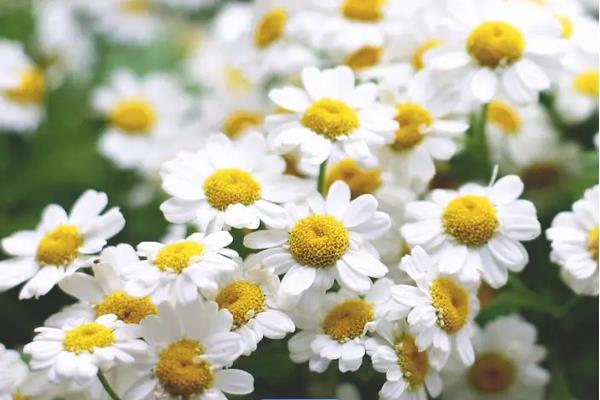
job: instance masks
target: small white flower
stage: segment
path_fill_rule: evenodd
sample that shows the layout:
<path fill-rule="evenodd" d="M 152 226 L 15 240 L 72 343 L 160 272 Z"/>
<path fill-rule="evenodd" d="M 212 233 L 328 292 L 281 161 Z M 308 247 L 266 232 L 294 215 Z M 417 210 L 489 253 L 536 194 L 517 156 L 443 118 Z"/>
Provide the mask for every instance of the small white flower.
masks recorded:
<path fill-rule="evenodd" d="M 25 383 L 29 373 L 29 370 L 26 364 L 21 358 L 20 354 L 16 351 L 6 349 L 4 345 L 0 343 L 0 400 L 11 400 L 18 399 L 17 395 L 19 395 L 21 386 Z"/>
<path fill-rule="evenodd" d="M 559 84 L 555 99 L 555 107 L 563 120 L 569 123 L 580 123 L 588 119 L 597 112 L 599 103 L 598 98 L 599 82 L 598 54 L 594 54 L 591 62 L 586 63 L 582 62 L 577 65 L 577 68 L 565 75 Z"/>
<path fill-rule="evenodd" d="M 105 193 L 88 190 L 76 201 L 69 216 L 61 206 L 54 204 L 47 206 L 42 215 L 42 220 L 35 230 L 17 232 L 2 240 L 2 246 L 5 252 L 15 258 L 0 262 L 0 290 L 4 291 L 16 286 L 24 281 L 28 280 L 21 290 L 19 297 L 23 299 L 45 295 L 59 282 L 82 267 L 89 266 L 93 258 L 106 244 L 107 240 L 118 233 L 125 226 L 125 220 L 117 207 L 112 208 L 102 215 L 101 213 L 109 201 Z"/>

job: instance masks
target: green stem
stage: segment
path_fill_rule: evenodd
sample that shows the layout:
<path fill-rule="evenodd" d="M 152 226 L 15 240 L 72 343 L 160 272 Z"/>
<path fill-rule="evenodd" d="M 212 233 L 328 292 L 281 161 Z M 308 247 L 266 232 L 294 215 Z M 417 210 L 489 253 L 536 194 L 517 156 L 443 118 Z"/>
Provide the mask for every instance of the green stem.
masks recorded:
<path fill-rule="evenodd" d="M 98 369 L 98 373 L 97 375 L 103 387 L 109 396 L 112 400 L 121 400 L 120 398 L 112 388 L 109 382 L 108 382 L 101 369 Z"/>
<path fill-rule="evenodd" d="M 324 190 L 325 182 L 326 168 L 327 164 L 327 160 L 320 164 L 319 173 L 317 185 L 317 189 L 324 197 L 325 195 Z"/>
<path fill-rule="evenodd" d="M 473 133 L 473 138 L 479 151 L 479 156 L 481 163 L 482 173 L 485 179 L 488 179 L 491 172 L 491 167 L 486 133 L 486 129 L 488 114 L 488 102 L 482 105 L 480 113 L 477 119 L 476 118 L 477 124 Z"/>

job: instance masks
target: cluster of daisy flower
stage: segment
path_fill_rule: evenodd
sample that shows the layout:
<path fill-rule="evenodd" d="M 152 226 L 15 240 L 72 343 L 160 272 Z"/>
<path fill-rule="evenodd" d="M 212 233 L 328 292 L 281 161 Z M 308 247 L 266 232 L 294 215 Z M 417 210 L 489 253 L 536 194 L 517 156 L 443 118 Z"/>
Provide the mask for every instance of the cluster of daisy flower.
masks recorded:
<path fill-rule="evenodd" d="M 47 0 L 35 5 L 37 64 L 20 43 L 0 38 L 0 131 L 30 134 L 51 115 L 44 110 L 45 94 L 75 76 L 84 80 L 96 62 L 95 38 L 129 46 L 147 46 L 167 34 L 177 38 L 186 55 L 178 70 L 140 74 L 123 67 L 112 71 L 89 96 L 90 107 L 102 124 L 97 150 L 119 169 L 137 171 L 146 190 L 164 197 L 159 209 L 171 228 L 162 240 L 107 245 L 125 227 L 125 218 L 102 191 L 86 190 L 68 212 L 56 203 L 46 206 L 36 229 L 13 233 L 0 242 L 7 259 L 0 261 L 0 292 L 20 286 L 19 299 L 42 299 L 54 288 L 74 297 L 75 303 L 50 316 L 23 351 L 31 360 L 25 364 L 18 352 L 0 347 L 0 399 L 215 400 L 254 392 L 253 375 L 233 366 L 239 358 L 254 354 L 263 339 L 286 340 L 290 359 L 319 374 L 331 367 L 343 373 L 371 367 L 386 378 L 377 396 L 384 400 L 451 399 L 542 399 L 550 374 L 541 366 L 547 350 L 538 343 L 536 327 L 516 313 L 499 316 L 484 325 L 475 320 L 486 301 L 529 264 L 528 243 L 543 234 L 537 209 L 553 209 L 551 201 L 537 201 L 575 176 L 583 145 L 565 136 L 563 127 L 588 120 L 598 112 L 598 24 L 586 4 L 568 0 L 420 0 L 268 0 L 220 5 L 210 0 Z M 569 210 L 556 214 L 545 234 L 552 247 L 549 259 L 560 267 L 560 278 L 578 295 L 598 296 L 598 185 L 594 185 Z M 452 173 L 461 154 L 469 154 L 469 178 L 458 183 Z M 216 13 L 209 24 L 200 24 L 188 16 L 209 9 Z M 149 196 L 137 191 L 137 204 Z"/>

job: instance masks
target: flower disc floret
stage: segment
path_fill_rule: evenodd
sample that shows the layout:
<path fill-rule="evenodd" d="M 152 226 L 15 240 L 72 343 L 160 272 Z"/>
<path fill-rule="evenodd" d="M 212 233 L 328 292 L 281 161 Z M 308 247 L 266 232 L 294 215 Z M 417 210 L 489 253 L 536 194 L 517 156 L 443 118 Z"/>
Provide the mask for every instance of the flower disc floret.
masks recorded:
<path fill-rule="evenodd" d="M 351 299 L 335 305 L 326 315 L 322 325 L 323 332 L 333 339 L 341 343 L 362 336 L 367 323 L 373 320 L 374 316 L 373 307 L 362 299 Z"/>
<path fill-rule="evenodd" d="M 267 12 L 259 22 L 254 32 L 254 42 L 257 47 L 263 49 L 269 46 L 276 41 L 283 35 L 288 17 L 287 13 L 284 8 L 275 8 Z"/>
<path fill-rule="evenodd" d="M 122 101 L 111 111 L 108 117 L 110 123 L 116 126 L 120 129 L 130 134 L 145 134 L 149 132 L 153 126 L 156 120 L 156 114 L 154 108 L 145 99 L 132 99 Z"/>
<path fill-rule="evenodd" d="M 298 262 L 304 265 L 320 268 L 324 268 L 332 266 L 346 253 L 349 245 L 349 235 L 347 230 L 341 222 L 333 216 L 327 215 L 313 215 L 301 219 L 296 223 L 290 232 L 288 241 L 289 243 L 289 251 Z"/>
<path fill-rule="evenodd" d="M 464 327 L 468 318 L 470 309 L 469 302 L 469 295 L 465 288 L 452 279 L 446 277 L 442 277 L 433 281 L 430 288 L 430 293 L 433 306 L 437 313 L 438 325 L 444 330 L 450 333 L 455 333 Z"/>
<path fill-rule="evenodd" d="M 496 234 L 499 224 L 495 208 L 493 204 L 484 196 L 472 195 L 464 195 L 456 198 L 449 202 L 444 211 L 442 217 L 442 223 L 447 234 L 451 235 L 458 243 L 471 247 L 479 247 L 487 243 Z"/>
<path fill-rule="evenodd" d="M 395 119 L 398 123 L 399 127 L 395 134 L 394 142 L 390 145 L 394 151 L 405 151 L 410 150 L 422 142 L 424 137 L 422 130 L 432 124 L 433 119 L 430 113 L 424 108 L 418 104 L 414 103 L 401 103 L 396 106 L 396 115 Z"/>
<path fill-rule="evenodd" d="M 386 0 L 344 0 L 341 9 L 343 16 L 351 20 L 362 22 L 375 22 L 381 19 L 382 15 L 382 7 Z"/>
<path fill-rule="evenodd" d="M 239 169 L 219 169 L 207 178 L 204 183 L 204 190 L 208 203 L 216 209 L 222 211 L 226 210 L 229 205 L 236 204 L 250 205 L 260 198 L 261 192 L 261 187 L 259 182 L 247 172 Z"/>
<path fill-rule="evenodd" d="M 316 133 L 325 137 L 330 140 L 335 140 L 342 136 L 345 136 L 351 133 L 359 127 L 359 117 L 356 111 L 341 101 L 332 99 L 325 98 L 313 102 L 305 112 L 301 119 L 302 125 L 308 128 Z"/>
<path fill-rule="evenodd" d="M 112 330 L 105 326 L 95 322 L 85 323 L 67 331 L 63 339 L 63 347 L 66 351 L 78 354 L 85 352 L 93 352 L 95 348 L 101 348 L 110 346 L 115 343 L 115 338 Z"/>
<path fill-rule="evenodd" d="M 406 334 L 398 340 L 394 346 L 394 350 L 398 359 L 398 364 L 405 380 L 408 382 L 410 391 L 417 390 L 423 386 L 429 370 L 429 361 L 427 352 L 423 351 L 424 352 L 419 351 L 414 338 L 412 335 Z"/>
<path fill-rule="evenodd" d="M 39 263 L 43 265 L 55 265 L 64 266 L 69 264 L 75 260 L 79 253 L 79 249 L 85 240 L 77 227 L 73 225 L 60 225 L 46 234 L 39 242 L 36 253 L 36 258 Z"/>
<path fill-rule="evenodd" d="M 471 385 L 478 391 L 486 393 L 495 393 L 502 392 L 509 388 L 515 382 L 516 376 L 516 371 L 514 363 L 502 355 L 492 352 L 479 355 L 474 363 L 470 368 L 468 372 L 468 379 Z"/>
<path fill-rule="evenodd" d="M 45 81 L 43 73 L 39 68 L 33 67 L 22 72 L 17 87 L 7 90 L 6 94 L 9 99 L 15 102 L 26 104 L 40 104 L 44 98 L 46 89 Z"/>
<path fill-rule="evenodd" d="M 204 252 L 204 248 L 202 244 L 192 241 L 179 241 L 181 242 L 172 243 L 165 246 L 158 252 L 154 260 L 154 264 L 162 271 L 166 272 L 171 271 L 179 274 L 187 267 L 190 265 L 192 257 L 199 256 Z"/>
<path fill-rule="evenodd" d="M 326 188 L 329 188 L 335 181 L 340 180 L 344 181 L 349 186 L 351 193 L 353 199 L 364 194 L 373 194 L 381 185 L 381 171 L 377 168 L 365 168 L 360 166 L 355 160 L 349 158 L 340 161 L 332 166 L 327 173 L 325 183 Z"/>
<path fill-rule="evenodd" d="M 467 39 L 467 51 L 481 66 L 493 68 L 501 66 L 510 65 L 522 58 L 525 48 L 525 39 L 521 31 L 509 23 L 498 21 L 488 21 L 482 23 L 471 32 Z"/>
<path fill-rule="evenodd" d="M 264 294 L 261 288 L 256 284 L 246 281 L 241 280 L 232 282 L 220 290 L 215 300 L 221 309 L 226 309 L 232 314 L 234 327 L 238 327 L 245 324 L 258 313 L 264 311 L 266 303 Z"/>
<path fill-rule="evenodd" d="M 116 315 L 118 319 L 126 323 L 137 324 L 141 322 L 147 316 L 157 314 L 157 309 L 148 296 L 138 298 L 132 297 L 122 291 L 115 291 L 105 297 L 101 303 L 96 306 L 96 316 L 98 317 L 103 315 L 112 314 Z"/>

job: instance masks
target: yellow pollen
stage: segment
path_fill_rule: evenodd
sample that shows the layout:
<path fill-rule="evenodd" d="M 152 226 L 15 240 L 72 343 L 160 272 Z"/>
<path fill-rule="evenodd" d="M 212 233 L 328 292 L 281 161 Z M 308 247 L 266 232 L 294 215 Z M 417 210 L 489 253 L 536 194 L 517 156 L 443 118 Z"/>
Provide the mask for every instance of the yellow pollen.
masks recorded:
<path fill-rule="evenodd" d="M 477 293 L 477 297 L 479 301 L 481 308 L 483 308 L 492 303 L 498 295 L 499 291 L 493 288 L 488 284 L 484 281 L 482 281 L 478 289 Z"/>
<path fill-rule="evenodd" d="M 428 352 L 422 352 L 418 350 L 413 336 L 406 334 L 394 345 L 394 350 L 398 359 L 398 363 L 404 378 L 408 382 L 410 391 L 417 390 L 423 386 L 429 369 Z"/>
<path fill-rule="evenodd" d="M 42 238 L 38 245 L 36 253 L 36 258 L 39 263 L 43 265 L 53 265 L 66 266 L 75 260 L 79 253 L 79 247 L 83 244 L 84 240 L 77 227 L 73 225 L 61 225 L 49 232 Z"/>
<path fill-rule="evenodd" d="M 426 41 L 419 45 L 413 54 L 411 58 L 411 64 L 414 70 L 417 71 L 421 70 L 424 66 L 423 56 L 430 50 L 440 46 L 442 44 L 442 40 L 432 39 Z"/>
<path fill-rule="evenodd" d="M 260 113 L 248 110 L 238 110 L 228 115 L 224 120 L 222 128 L 224 133 L 232 139 L 250 128 L 257 127 L 262 123 L 263 117 Z"/>
<path fill-rule="evenodd" d="M 202 244 L 192 241 L 179 241 L 181 242 L 172 243 L 165 246 L 160 250 L 154 260 L 154 264 L 162 271 L 166 272 L 171 271 L 179 274 L 187 267 L 188 267 L 193 257 L 201 255 L 205 249 Z"/>
<path fill-rule="evenodd" d="M 150 0 L 125 0 L 121 3 L 120 8 L 124 13 L 135 14 L 141 14 L 146 13 L 150 11 Z"/>
<path fill-rule="evenodd" d="M 352 199 L 361 195 L 374 193 L 381 186 L 381 174 L 379 168 L 368 168 L 362 167 L 353 159 L 348 158 L 340 161 L 332 166 L 327 173 L 325 180 L 325 187 L 328 189 L 335 181 L 340 180 L 344 181 L 349 187 L 351 191 Z"/>
<path fill-rule="evenodd" d="M 488 116 L 488 121 L 495 124 L 501 128 L 506 135 L 513 135 L 517 133 L 521 126 L 521 120 L 518 113 L 514 107 L 507 103 L 499 100 L 493 100 L 489 102 L 487 118 Z"/>
<path fill-rule="evenodd" d="M 319 268 L 324 268 L 332 266 L 345 254 L 349 244 L 349 236 L 348 232 L 342 223 L 334 217 L 329 215 L 312 215 L 299 220 L 294 226 L 290 232 L 288 240 L 289 244 L 289 250 L 296 260 L 303 265 Z"/>
<path fill-rule="evenodd" d="M 567 39 L 571 37 L 573 33 L 573 26 L 572 22 L 570 18 L 564 15 L 556 15 L 555 17 L 558 22 L 560 23 L 562 31 L 561 36 L 566 39 Z"/>
<path fill-rule="evenodd" d="M 204 354 L 204 350 L 200 342 L 183 339 L 176 342 L 172 343 L 160 353 L 154 372 L 164 390 L 173 396 L 179 396 L 176 398 L 188 398 L 188 396 L 199 395 L 212 387 L 215 382 L 214 372 L 212 367 L 207 361 L 198 361 L 197 357 Z"/>
<path fill-rule="evenodd" d="M 382 48 L 374 46 L 365 46 L 353 52 L 346 57 L 345 64 L 354 70 L 359 71 L 376 65 L 380 62 L 382 53 Z"/>
<path fill-rule="evenodd" d="M 45 96 L 46 89 L 44 76 L 42 71 L 38 67 L 33 67 L 22 72 L 20 76 L 19 83 L 17 87 L 7 90 L 6 94 L 9 99 L 15 102 L 26 104 L 38 104 L 42 102 Z"/>
<path fill-rule="evenodd" d="M 599 258 L 599 226 L 597 225 L 588 232 L 587 239 L 587 248 L 590 253 L 595 261 L 598 262 Z"/>
<path fill-rule="evenodd" d="M 382 18 L 382 7 L 385 3 L 385 0 L 344 0 L 344 1 L 341 7 L 341 11 L 343 16 L 348 19 L 361 22 L 376 22 Z"/>
<path fill-rule="evenodd" d="M 399 128 L 396 132 L 394 142 L 390 145 L 393 150 L 398 151 L 404 151 L 411 150 L 423 140 L 423 129 L 428 127 L 432 123 L 433 119 L 430 113 L 423 107 L 415 103 L 401 103 L 396 106 L 396 115 L 395 120 L 399 123 Z"/>
<path fill-rule="evenodd" d="M 515 381 L 516 369 L 513 362 L 500 354 L 490 352 L 478 356 L 468 372 L 468 379 L 471 385 L 477 390 L 481 392 L 492 393 L 502 392 L 509 388 Z"/>
<path fill-rule="evenodd" d="M 576 91 L 583 95 L 591 97 L 597 100 L 599 95 L 599 74 L 598 70 L 589 70 L 579 74 L 575 77 L 573 81 L 573 85 Z"/>
<path fill-rule="evenodd" d="M 510 65 L 522 58 L 525 48 L 525 40 L 521 32 L 516 28 L 508 23 L 497 21 L 482 23 L 471 32 L 467 40 L 467 51 L 481 66 L 494 68 L 502 66 Z"/>
<path fill-rule="evenodd" d="M 487 243 L 496 233 L 499 225 L 495 208 L 491 202 L 484 196 L 472 195 L 464 195 L 456 198 L 449 202 L 444 211 L 442 217 L 442 223 L 446 232 L 454 238 L 458 243 L 471 247 L 479 247 Z"/>
<path fill-rule="evenodd" d="M 216 298 L 216 301 L 220 309 L 226 308 L 232 315 L 234 328 L 240 327 L 245 324 L 257 314 L 265 310 L 265 297 L 261 288 L 256 284 L 246 281 L 234 281 L 229 284 L 220 290 Z"/>
<path fill-rule="evenodd" d="M 132 297 L 122 291 L 115 291 L 105 297 L 101 303 L 96 306 L 96 315 L 97 317 L 108 314 L 112 314 L 117 315 L 118 319 L 126 323 L 138 324 L 147 316 L 157 314 L 157 309 L 148 296 L 138 298 Z"/>
<path fill-rule="evenodd" d="M 121 101 L 109 114 L 108 117 L 109 122 L 124 131 L 130 134 L 147 134 L 154 124 L 156 119 L 156 115 L 152 106 L 145 99 L 130 99 Z"/>
<path fill-rule="evenodd" d="M 12 400 L 26 400 L 26 398 L 22 393 L 18 392 L 17 392 L 12 395 Z"/>
<path fill-rule="evenodd" d="M 257 47 L 263 49 L 269 46 L 279 39 L 283 35 L 288 17 L 287 12 L 282 8 L 274 8 L 266 13 L 258 24 L 254 32 L 254 42 Z"/>
<path fill-rule="evenodd" d="M 455 333 L 461 329 L 466 323 L 469 312 L 469 297 L 467 292 L 463 287 L 453 280 L 444 276 L 433 281 L 430 289 L 430 293 L 432 300 L 432 304 L 436 311 L 439 326 L 446 331 L 450 333 Z"/>
<path fill-rule="evenodd" d="M 364 331 L 365 325 L 373 319 L 374 315 L 372 306 L 361 299 L 351 299 L 335 305 L 327 314 L 323 322 L 322 328 L 325 334 L 329 335 L 333 339 L 341 343 L 362 336 Z"/>
<path fill-rule="evenodd" d="M 222 211 L 226 210 L 229 205 L 236 204 L 250 205 L 260 198 L 261 192 L 261 187 L 259 182 L 248 173 L 239 169 L 220 169 L 216 171 L 205 180 L 203 188 L 208 202 L 213 208 Z"/>
<path fill-rule="evenodd" d="M 78 354 L 85 352 L 93 352 L 95 348 L 107 347 L 113 345 L 115 340 L 112 330 L 96 322 L 91 322 L 80 325 L 66 332 L 63 341 L 63 347 L 66 351 Z"/>
<path fill-rule="evenodd" d="M 341 136 L 348 135 L 359 127 L 360 122 L 357 112 L 344 103 L 338 100 L 330 99 L 325 98 L 314 102 L 311 105 L 305 112 L 301 120 L 302 125 L 323 136 L 330 140 L 334 140 Z"/>

